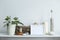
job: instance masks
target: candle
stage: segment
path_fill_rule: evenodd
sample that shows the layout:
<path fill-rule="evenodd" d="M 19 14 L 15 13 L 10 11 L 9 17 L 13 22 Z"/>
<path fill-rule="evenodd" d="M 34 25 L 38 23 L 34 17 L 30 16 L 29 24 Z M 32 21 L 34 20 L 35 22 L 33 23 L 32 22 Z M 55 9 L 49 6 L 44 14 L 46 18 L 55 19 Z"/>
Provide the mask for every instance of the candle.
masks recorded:
<path fill-rule="evenodd" d="M 22 28 L 20 28 L 20 32 L 22 32 Z"/>
<path fill-rule="evenodd" d="M 44 22 L 44 32 L 47 33 L 49 32 L 48 29 L 49 31 L 48 26 L 48 22 Z"/>

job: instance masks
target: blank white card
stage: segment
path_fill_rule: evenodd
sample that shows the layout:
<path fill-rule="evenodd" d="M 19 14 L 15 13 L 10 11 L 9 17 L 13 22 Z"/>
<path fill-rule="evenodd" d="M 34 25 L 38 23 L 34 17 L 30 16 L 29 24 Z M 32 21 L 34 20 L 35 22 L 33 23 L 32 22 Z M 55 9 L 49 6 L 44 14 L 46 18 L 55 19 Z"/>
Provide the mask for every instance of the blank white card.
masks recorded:
<path fill-rule="evenodd" d="M 31 25 L 31 35 L 38 35 L 43 34 L 43 26 L 41 25 Z"/>

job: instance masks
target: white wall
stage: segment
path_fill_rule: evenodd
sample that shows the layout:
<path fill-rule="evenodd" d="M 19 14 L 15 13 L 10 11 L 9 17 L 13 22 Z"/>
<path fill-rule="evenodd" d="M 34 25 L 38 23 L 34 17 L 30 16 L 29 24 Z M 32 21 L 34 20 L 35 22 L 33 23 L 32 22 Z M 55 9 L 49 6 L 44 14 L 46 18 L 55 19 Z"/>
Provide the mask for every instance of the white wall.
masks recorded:
<path fill-rule="evenodd" d="M 60 30 L 59 32 L 60 28 L 60 22 L 59 24 L 60 20 L 59 18 L 60 16 L 59 15 L 60 11 L 60 7 L 59 3 L 60 5 L 60 0 L 0 0 L 0 29 L 1 29 L 0 31 L 2 31 L 2 30 L 5 31 L 7 30 L 3 27 L 3 23 L 5 16 L 9 16 L 14 17 L 16 16 L 19 17 L 20 21 L 24 23 L 26 25 L 30 25 L 34 22 L 36 21 L 36 22 L 40 23 L 42 21 L 48 21 L 49 23 L 49 20 L 50 14 L 49 14 L 51 9 L 53 9 L 53 13 L 54 17 L 53 15 L 54 19 L 54 24 L 55 32 L 60 34 Z"/>

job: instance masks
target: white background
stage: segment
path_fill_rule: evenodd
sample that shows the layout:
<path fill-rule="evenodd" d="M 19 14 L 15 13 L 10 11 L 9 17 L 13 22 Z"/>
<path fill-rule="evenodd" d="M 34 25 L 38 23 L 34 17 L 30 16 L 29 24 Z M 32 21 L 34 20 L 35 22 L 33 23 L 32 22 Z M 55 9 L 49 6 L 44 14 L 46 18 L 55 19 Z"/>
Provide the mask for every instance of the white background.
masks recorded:
<path fill-rule="evenodd" d="M 0 0 L 0 33 L 1 31 L 4 32 L 7 30 L 5 29 L 7 28 L 3 27 L 4 18 L 7 16 L 11 16 L 12 18 L 16 16 L 19 17 L 20 21 L 24 23 L 26 25 L 30 25 L 34 22 L 36 22 L 40 23 L 42 21 L 47 21 L 49 23 L 50 16 L 50 12 L 51 8 L 53 11 L 54 25 L 54 31 L 59 34 L 60 34 L 60 17 L 59 19 L 60 15 L 60 0 Z"/>

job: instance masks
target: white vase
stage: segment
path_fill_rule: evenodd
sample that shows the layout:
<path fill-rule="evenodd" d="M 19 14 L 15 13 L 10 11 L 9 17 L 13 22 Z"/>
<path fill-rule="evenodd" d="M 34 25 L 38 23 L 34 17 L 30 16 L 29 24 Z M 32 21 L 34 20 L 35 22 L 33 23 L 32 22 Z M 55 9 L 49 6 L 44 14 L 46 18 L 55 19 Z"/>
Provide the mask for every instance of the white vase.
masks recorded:
<path fill-rule="evenodd" d="M 15 33 L 15 31 L 16 25 L 13 24 L 9 26 L 8 29 L 8 34 L 10 35 L 14 35 Z"/>

